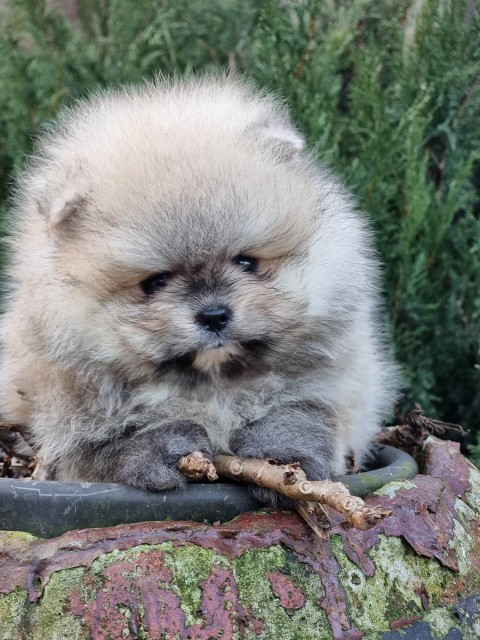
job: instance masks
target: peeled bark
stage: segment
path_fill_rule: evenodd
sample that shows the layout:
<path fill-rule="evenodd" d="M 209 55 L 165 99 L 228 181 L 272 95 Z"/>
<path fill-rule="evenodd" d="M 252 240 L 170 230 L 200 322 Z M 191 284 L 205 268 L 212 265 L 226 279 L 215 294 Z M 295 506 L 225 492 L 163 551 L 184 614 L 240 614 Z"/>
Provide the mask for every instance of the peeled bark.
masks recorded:
<path fill-rule="evenodd" d="M 213 526 L 189 522 L 155 522 L 70 532 L 52 540 L 37 540 L 21 532 L 0 534 L 0 639 L 49 640 L 57 638 L 72 640 L 210 638 L 333 639 L 386 638 L 393 640 L 408 628 L 411 638 L 471 638 L 478 637 L 478 602 L 472 595 L 480 592 L 480 472 L 460 455 L 457 444 L 429 440 L 422 474 L 409 481 L 390 483 L 365 500 L 366 504 L 391 509 L 393 513 L 367 532 L 346 526 L 344 517 L 326 506 L 332 525 L 329 540 L 319 540 L 295 513 L 285 512 L 246 514 L 229 523 Z"/>

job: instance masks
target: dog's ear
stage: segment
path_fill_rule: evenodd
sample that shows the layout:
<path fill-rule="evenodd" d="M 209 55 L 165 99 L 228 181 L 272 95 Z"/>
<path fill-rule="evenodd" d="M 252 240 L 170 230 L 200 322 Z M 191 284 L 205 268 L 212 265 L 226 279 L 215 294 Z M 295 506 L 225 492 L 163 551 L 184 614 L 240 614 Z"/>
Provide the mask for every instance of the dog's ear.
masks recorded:
<path fill-rule="evenodd" d="M 84 183 L 83 174 L 80 167 L 76 167 L 72 169 L 60 168 L 56 171 L 52 171 L 48 174 L 36 178 L 34 189 L 39 211 L 47 220 L 52 227 L 60 225 L 69 218 L 80 211 L 86 200 L 86 195 L 87 189 Z"/>
<path fill-rule="evenodd" d="M 261 125 L 260 132 L 266 142 L 271 144 L 275 147 L 283 148 L 284 152 L 289 156 L 293 156 L 302 151 L 305 147 L 305 142 L 303 137 L 298 130 L 289 123 L 274 120 Z"/>
<path fill-rule="evenodd" d="M 48 199 L 40 200 L 38 204 L 40 213 L 46 218 L 51 226 L 55 226 L 59 225 L 79 210 L 82 204 L 85 200 L 83 196 L 70 187 L 72 185 L 65 185 L 65 189 Z"/>
<path fill-rule="evenodd" d="M 260 144 L 269 154 L 274 156 L 278 162 L 283 163 L 291 161 L 305 148 L 305 142 L 303 137 L 299 131 L 285 118 L 285 119 L 280 116 L 267 119 L 257 124 L 253 129 L 256 144 Z"/>

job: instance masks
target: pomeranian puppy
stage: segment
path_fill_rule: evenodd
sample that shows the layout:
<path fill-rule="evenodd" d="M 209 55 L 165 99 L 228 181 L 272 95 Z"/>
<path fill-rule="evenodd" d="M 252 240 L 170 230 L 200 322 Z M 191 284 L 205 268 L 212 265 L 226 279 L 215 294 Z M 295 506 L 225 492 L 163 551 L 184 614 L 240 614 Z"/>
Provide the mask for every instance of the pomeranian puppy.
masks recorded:
<path fill-rule="evenodd" d="M 368 225 L 338 181 L 304 150 L 304 142 L 281 103 L 238 80 L 204 77 L 104 92 L 64 112 L 39 143 L 36 156 L 18 182 L 12 216 L 9 265 L 1 331 L 0 409 L 3 419 L 25 423 L 39 455 L 59 480 L 119 482 L 151 490 L 169 489 L 186 483 L 177 467 L 179 458 L 198 449 L 210 458 L 217 451 L 246 456 L 300 462 L 310 480 L 321 479 L 343 472 L 347 452 L 361 462 L 394 396 L 395 374 L 378 320 L 379 270 Z M 273 506 L 277 495 L 256 488 L 256 495 Z"/>

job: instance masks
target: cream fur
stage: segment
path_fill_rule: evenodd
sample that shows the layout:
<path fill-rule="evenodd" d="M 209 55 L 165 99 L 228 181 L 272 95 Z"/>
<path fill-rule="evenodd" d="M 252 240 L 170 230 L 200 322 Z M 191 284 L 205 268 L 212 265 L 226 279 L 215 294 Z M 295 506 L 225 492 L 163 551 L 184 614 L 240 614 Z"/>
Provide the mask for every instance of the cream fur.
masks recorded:
<path fill-rule="evenodd" d="M 340 473 L 349 448 L 361 460 L 394 397 L 396 374 L 387 352 L 377 317 L 379 271 L 368 226 L 340 184 L 305 152 L 302 136 L 291 124 L 283 105 L 240 82 L 216 77 L 157 83 L 99 94 L 64 113 L 39 144 L 36 157 L 18 182 L 13 212 L 5 311 L 1 323 L 0 409 L 3 418 L 28 423 L 41 455 L 56 468 L 59 479 L 129 480 L 113 470 L 129 432 L 160 435 L 172 421 L 192 421 L 206 429 L 213 450 L 231 450 L 233 433 L 255 423 L 267 442 L 287 428 L 293 439 L 309 405 L 324 407 L 327 425 L 319 434 L 306 428 L 299 440 L 299 456 L 311 448 L 310 439 L 325 437 L 325 450 L 332 450 L 329 472 Z M 233 309 L 233 321 L 221 339 L 199 327 L 194 315 L 201 309 L 221 304 Z M 166 287 L 147 299 L 139 282 L 164 271 L 173 275 Z M 232 260 L 245 254 L 259 259 L 259 274 L 244 273 Z M 172 480 L 131 483 L 157 488 L 175 486 L 180 481 Z M 91 451 L 104 451 L 103 471 L 92 462 Z M 118 440 L 117 453 L 105 445 L 110 440 Z"/>

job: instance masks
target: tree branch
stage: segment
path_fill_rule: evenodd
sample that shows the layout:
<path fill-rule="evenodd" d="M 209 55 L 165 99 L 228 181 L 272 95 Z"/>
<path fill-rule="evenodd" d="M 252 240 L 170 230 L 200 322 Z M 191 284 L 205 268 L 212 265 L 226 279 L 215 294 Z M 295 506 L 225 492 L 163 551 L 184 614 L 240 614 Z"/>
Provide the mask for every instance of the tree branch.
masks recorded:
<path fill-rule="evenodd" d="M 217 471 L 220 475 L 241 481 L 254 483 L 265 488 L 272 489 L 293 500 L 300 501 L 300 514 L 308 521 L 305 515 L 314 513 L 318 515 L 319 511 L 318 505 L 327 505 L 344 515 L 351 526 L 360 529 L 370 529 L 391 512 L 365 506 L 363 500 L 350 494 L 347 488 L 341 483 L 328 480 L 318 481 L 309 481 L 298 463 L 279 465 L 275 461 L 250 458 L 241 458 L 219 454 L 214 457 L 214 463 Z"/>

